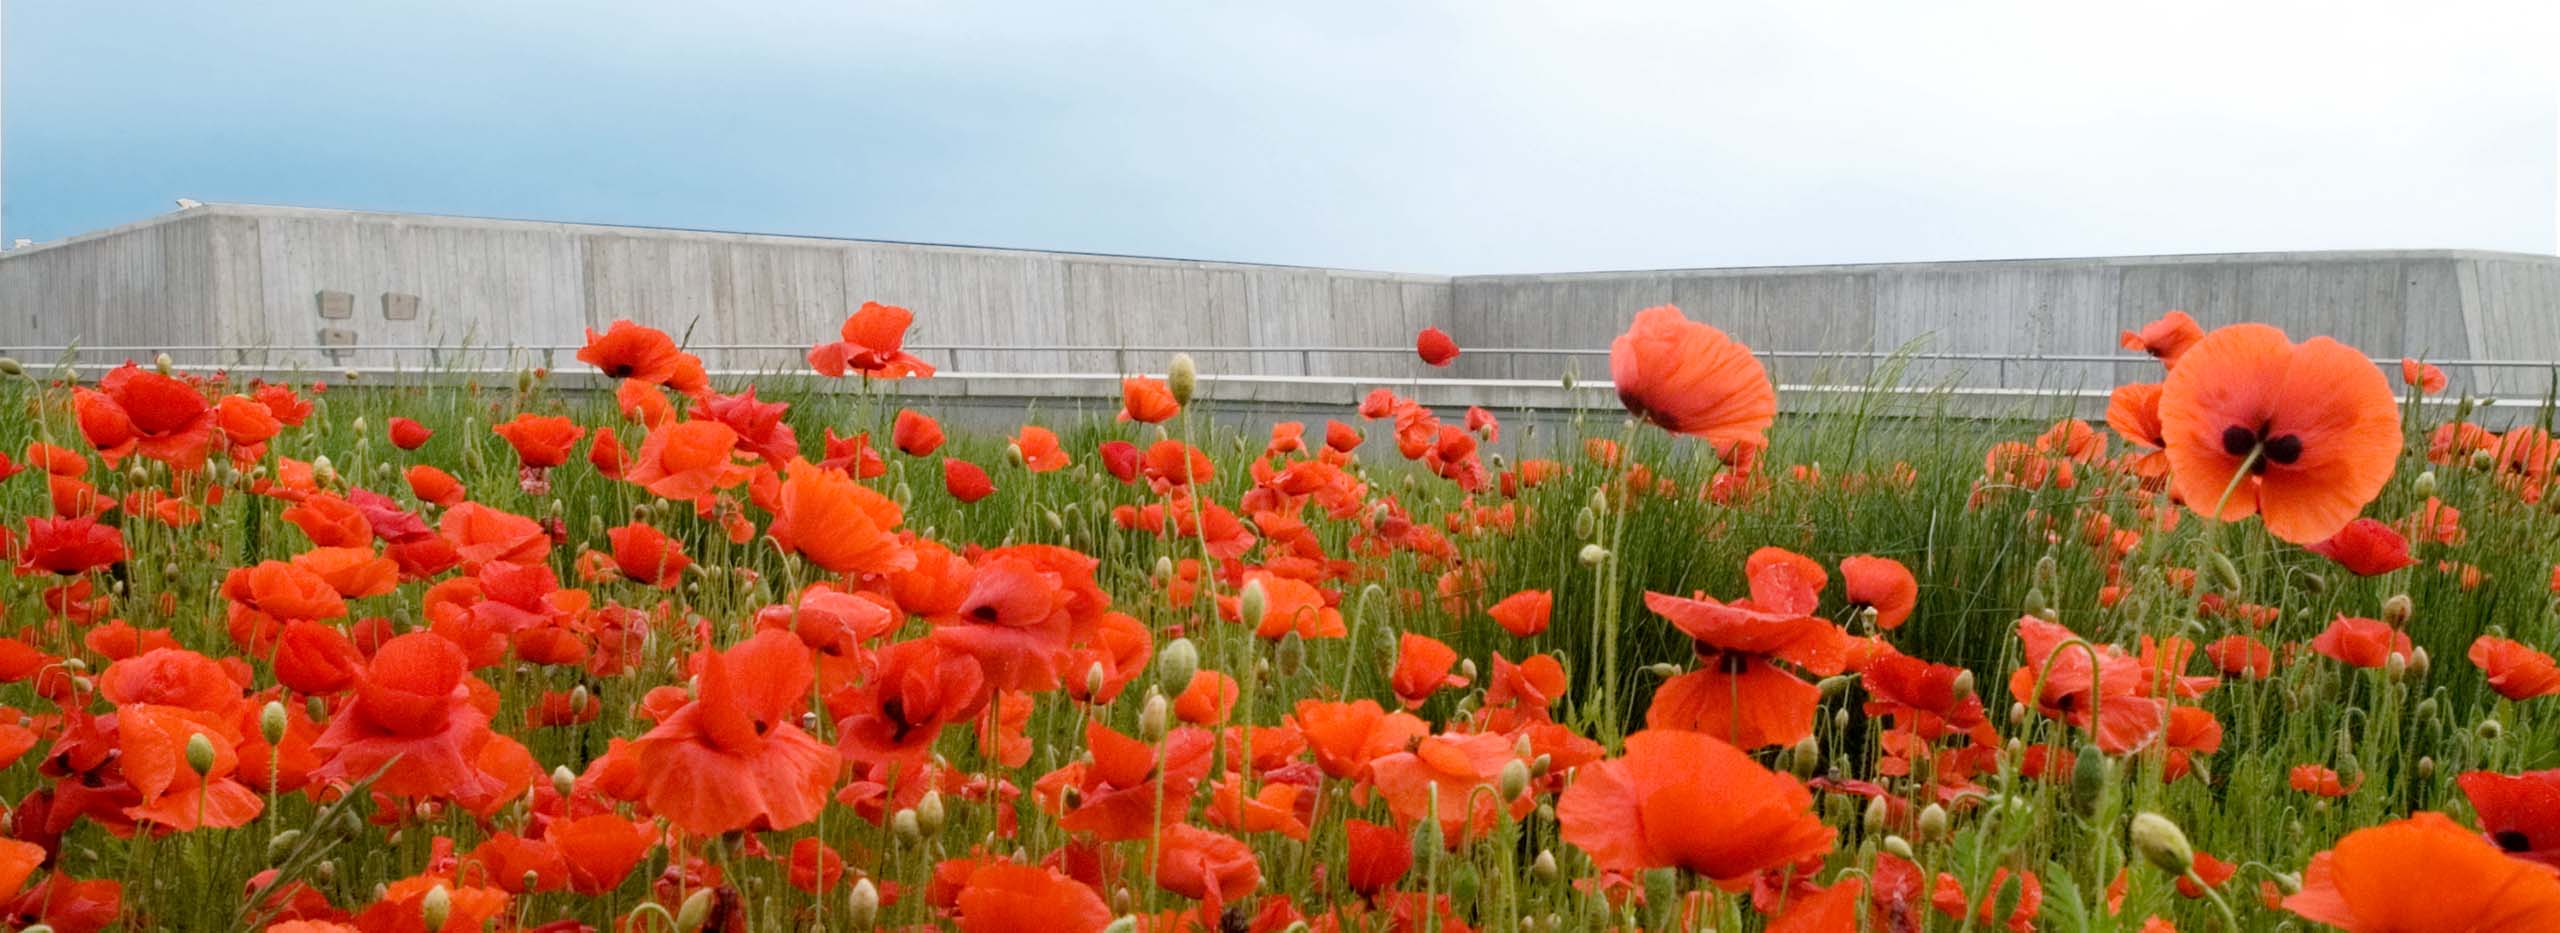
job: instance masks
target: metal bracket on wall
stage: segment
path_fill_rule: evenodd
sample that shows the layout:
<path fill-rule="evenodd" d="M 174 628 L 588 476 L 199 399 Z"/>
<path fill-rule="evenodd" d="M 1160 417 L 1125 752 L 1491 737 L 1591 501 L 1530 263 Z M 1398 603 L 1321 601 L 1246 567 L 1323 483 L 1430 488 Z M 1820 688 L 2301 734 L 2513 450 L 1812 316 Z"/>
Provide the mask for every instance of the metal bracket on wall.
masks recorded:
<path fill-rule="evenodd" d="M 415 321 L 419 315 L 420 299 L 418 295 L 385 292 L 381 297 L 384 320 L 395 321 Z"/>
<path fill-rule="evenodd" d="M 317 293 L 317 305 L 319 316 L 324 319 L 337 320 L 351 319 L 353 315 L 353 293 L 333 290 L 322 290 Z"/>
<path fill-rule="evenodd" d="M 324 352 L 333 363 L 343 362 L 346 357 L 352 353 L 357 343 L 357 335 L 353 330 L 341 328 L 327 328 L 320 331 L 320 343 Z"/>

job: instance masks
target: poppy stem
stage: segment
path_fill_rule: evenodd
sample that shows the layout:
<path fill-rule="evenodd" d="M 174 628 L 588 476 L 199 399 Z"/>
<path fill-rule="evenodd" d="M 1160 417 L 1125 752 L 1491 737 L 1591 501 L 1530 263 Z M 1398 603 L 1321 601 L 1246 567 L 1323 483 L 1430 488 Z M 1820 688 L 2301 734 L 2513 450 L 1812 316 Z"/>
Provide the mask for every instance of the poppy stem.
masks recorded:
<path fill-rule="evenodd" d="M 2253 445 L 2250 451 L 2236 468 L 2232 478 L 2216 502 L 2209 516 L 2216 521 L 2222 521 L 2225 509 L 2244 479 L 2249 477 L 2264 455 L 2265 449 L 2263 441 Z"/>

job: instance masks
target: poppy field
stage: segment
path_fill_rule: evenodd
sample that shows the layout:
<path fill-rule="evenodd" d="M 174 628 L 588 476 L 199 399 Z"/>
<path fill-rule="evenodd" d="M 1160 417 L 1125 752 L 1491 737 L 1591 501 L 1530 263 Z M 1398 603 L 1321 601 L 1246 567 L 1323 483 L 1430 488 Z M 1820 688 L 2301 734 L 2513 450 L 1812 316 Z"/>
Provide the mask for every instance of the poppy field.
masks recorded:
<path fill-rule="evenodd" d="M 2387 371 L 2337 340 L 2246 323 L 2209 328 L 2176 311 L 2121 340 L 2160 364 L 2084 421 L 2061 394 L 1993 418 L 1878 366 L 1868 389 L 1783 413 L 1765 365 L 1705 315 L 1644 308 L 1609 349 L 1617 407 L 1558 413 L 1485 411 L 1388 380 L 1331 417 L 1277 422 L 1217 407 L 1216 379 L 1180 356 L 1124 382 L 1119 410 L 972 431 L 901 389 L 935 374 L 904 342 L 917 314 L 866 303 L 786 373 L 715 375 L 666 332 L 625 320 L 589 334 L 577 380 L 530 368 L 509 380 L 378 387 L 352 375 L 281 383 L 138 360 L 104 372 L 0 360 L 0 545 L 0 926 L 61 931 L 1280 931 L 2560 930 L 2560 623 L 2560 508 L 2550 410 L 2482 409 L 2417 359 Z M 1461 356 L 1460 334 L 1418 334 L 1416 375 Z"/>

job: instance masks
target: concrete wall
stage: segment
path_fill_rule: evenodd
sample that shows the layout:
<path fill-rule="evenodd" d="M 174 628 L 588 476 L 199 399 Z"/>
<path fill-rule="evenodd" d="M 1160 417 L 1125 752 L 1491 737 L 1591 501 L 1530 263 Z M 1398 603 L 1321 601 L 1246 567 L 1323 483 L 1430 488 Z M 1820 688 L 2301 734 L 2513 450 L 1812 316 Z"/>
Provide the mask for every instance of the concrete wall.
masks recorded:
<path fill-rule="evenodd" d="M 329 354 L 310 348 L 334 330 L 363 345 L 577 346 L 585 330 L 627 316 L 703 344 L 778 344 L 775 349 L 712 354 L 714 367 L 798 370 L 800 349 L 827 336 L 864 299 L 906 305 L 919 315 L 910 342 L 1025 348 L 926 353 L 939 366 L 967 372 L 1045 373 L 1162 369 L 1166 351 L 1041 351 L 1040 346 L 1256 348 L 1199 356 L 1210 372 L 1393 379 L 1427 375 L 1548 381 L 1571 369 L 1586 380 L 1606 379 L 1605 347 L 1639 308 L 1670 302 L 1766 351 L 1781 383 L 1859 381 L 1872 363 L 1820 355 L 1918 350 L 2020 357 L 2116 354 L 2115 335 L 2177 307 L 2207 323 L 2266 320 L 2300 336 L 2327 333 L 2380 356 L 2560 360 L 2560 258 L 2456 250 L 2148 257 L 1446 277 L 1013 250 L 233 205 L 210 205 L 0 256 L 0 346 L 223 346 L 222 353 L 174 353 L 182 362 L 311 367 L 424 365 L 424 354 Z M 2037 389 L 2100 388 L 2157 373 L 2149 362 L 1920 361 L 1910 364 L 1906 382 Z M 1305 354 L 1280 347 L 1408 347 L 1421 326 L 1443 326 L 1469 347 L 1582 349 L 1578 356 L 1469 355 L 1450 373 L 1424 373 L 1408 354 Z M 2549 374 L 2520 368 L 2494 381 L 2455 371 L 2461 387 L 2539 395 Z M 316 297 L 324 290 L 352 294 L 352 317 L 324 320 Z M 417 295 L 415 320 L 386 319 L 384 295 Z M 497 352 L 467 359 L 497 366 L 529 356 Z M 147 350 L 87 353 L 88 362 L 109 362 Z"/>

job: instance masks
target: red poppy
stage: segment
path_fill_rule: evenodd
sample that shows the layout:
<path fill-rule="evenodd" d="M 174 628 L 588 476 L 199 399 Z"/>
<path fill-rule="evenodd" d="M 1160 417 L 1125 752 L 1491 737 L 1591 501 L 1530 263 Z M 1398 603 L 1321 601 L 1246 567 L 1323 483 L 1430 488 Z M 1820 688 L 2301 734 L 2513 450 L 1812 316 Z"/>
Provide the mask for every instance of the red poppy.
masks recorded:
<path fill-rule="evenodd" d="M 2560 869 L 2560 770 L 2544 770 L 2510 776 L 2488 771 L 2466 772 L 2456 780 L 2477 815 L 2483 831 L 2499 850 L 2517 858 Z"/>
<path fill-rule="evenodd" d="M 2517 641 L 2484 634 L 2474 641 L 2468 651 L 2468 659 L 2482 670 L 2492 688 L 2507 699 L 2520 701 L 2560 693 L 2560 668 L 2549 655 Z"/>
<path fill-rule="evenodd" d="M 2400 362 L 2400 371 L 2405 385 L 2419 389 L 2422 395 L 2440 393 L 2448 387 L 2447 375 L 2437 366 L 2414 359 L 2404 357 Z"/>
<path fill-rule="evenodd" d="M 1535 806 L 1528 793 L 1509 801 L 1498 800 L 1498 793 L 1483 793 L 1483 788 L 1498 788 L 1501 772 L 1523 757 L 1509 737 L 1496 733 L 1450 734 L 1423 736 L 1408 749 L 1385 754 L 1369 763 L 1371 784 L 1403 826 L 1430 820 L 1446 845 L 1452 848 L 1483 835 L 1494 826 L 1500 811 L 1508 810 L 1513 820 L 1526 816 Z"/>
<path fill-rule="evenodd" d="M 1179 821 L 1165 827 L 1158 841 L 1153 877 L 1164 889 L 1202 902 L 1205 916 L 1218 916 L 1225 901 L 1246 897 L 1259 887 L 1263 876 L 1252 849 L 1239 839 Z"/>
<path fill-rule="evenodd" d="M 1308 699 L 1296 703 L 1290 720 L 1305 738 L 1318 766 L 1328 775 L 1343 779 L 1360 779 L 1366 776 L 1370 763 L 1381 756 L 1405 748 L 1429 732 L 1429 724 L 1407 712 L 1386 710 L 1374 700 L 1339 702 Z"/>
<path fill-rule="evenodd" d="M 2203 650 L 2216 667 L 2226 675 L 2257 679 L 2262 679 L 2272 674 L 2274 662 L 2272 649 L 2254 638 L 2244 635 L 2228 635 L 2207 644 Z"/>
<path fill-rule="evenodd" d="M 1098 449 L 1098 454 L 1107 472 L 1121 483 L 1132 483 L 1140 473 L 1142 454 L 1135 444 L 1127 441 L 1114 440 L 1103 442 Z"/>
<path fill-rule="evenodd" d="M 789 464 L 779 492 L 779 502 L 768 533 L 785 552 L 797 553 L 834 573 L 887 573 L 914 567 L 915 557 L 894 533 L 904 514 L 895 501 L 861 485 L 840 471 L 825 470 L 801 460 Z"/>
<path fill-rule="evenodd" d="M 507 441 L 516 452 L 523 467 L 536 470 L 558 467 L 566 462 L 576 441 L 585 436 L 585 430 L 567 417 L 521 413 L 509 422 L 493 426 L 492 430 Z"/>
<path fill-rule="evenodd" d="M 1414 857 L 1410 833 L 1355 818 L 1343 822 L 1346 840 L 1345 882 L 1355 891 L 1366 897 L 1372 897 L 1400 882 L 1413 865 Z"/>
<path fill-rule="evenodd" d="M 2331 559 L 2357 576 L 2376 576 L 2415 564 L 2406 539 L 2388 524 L 2369 518 L 2357 518 L 2329 538 L 2307 545 L 2308 549 Z"/>
<path fill-rule="evenodd" d="M 1328 448 L 1337 452 L 1348 453 L 1357 449 L 1365 439 L 1358 428 L 1336 420 L 1327 420 L 1325 439 Z"/>
<path fill-rule="evenodd" d="M 2183 500 L 2202 514 L 2225 502 L 2216 517 L 2227 521 L 2262 514 L 2271 534 L 2303 545 L 2328 538 L 2350 523 L 2390 478 L 2402 444 L 2399 410 L 2379 370 L 2356 350 L 2323 336 L 2295 345 L 2281 330 L 2262 324 L 2239 324 L 2216 330 L 2187 350 L 2165 384 L 2159 408 L 2174 484 Z"/>
<path fill-rule="evenodd" d="M 943 475 L 945 488 L 949 494 L 963 503 L 973 503 L 985 498 L 995 492 L 995 486 L 986 472 L 973 463 L 955 458 L 946 458 L 943 462 Z"/>
<path fill-rule="evenodd" d="M 1689 599 L 1648 591 L 1645 605 L 1690 637 L 1702 668 L 1668 679 L 1657 690 L 1646 715 L 1649 728 L 1704 731 L 1746 748 L 1792 744 L 1810 734 L 1820 691 L 1775 663 L 1783 661 L 1817 677 L 1835 675 L 1845 668 L 1849 642 L 1836 625 L 1811 615 L 1827 575 L 1817 563 L 1780 549 L 1764 548 L 1752 555 L 1746 567 L 1752 596 L 1728 604 L 1705 596 Z"/>
<path fill-rule="evenodd" d="M 2319 765 L 2306 763 L 2293 766 L 2288 773 L 2288 783 L 2294 790 L 2319 796 L 2334 798 L 2346 796 L 2362 785 L 2362 774 L 2344 779 L 2333 769 Z"/>
<path fill-rule="evenodd" d="M 693 562 L 683 553 L 681 544 L 652 525 L 634 522 L 611 529 L 608 533 L 614 566 L 625 576 L 635 581 L 664 588 L 674 586 Z"/>
<path fill-rule="evenodd" d="M 464 652 L 447 639 L 426 631 L 394 637 L 379 647 L 356 686 L 355 701 L 330 719 L 326 730 L 311 745 L 327 761 L 311 773 L 314 780 L 355 782 L 382 770 L 373 788 L 379 792 L 408 796 L 458 797 L 496 789 L 500 784 L 477 765 L 482 749 L 493 740 L 487 714 L 470 701 Z"/>
<path fill-rule="evenodd" d="M 2205 336 L 2198 323 L 2184 311 L 2172 310 L 2137 331 L 2121 331 L 2120 344 L 2124 349 L 2145 352 L 2161 360 L 2166 367 L 2175 368 L 2184 353 Z"/>
<path fill-rule="evenodd" d="M 902 452 L 910 456 L 922 457 L 930 455 L 944 443 L 945 435 L 942 428 L 935 419 L 909 409 L 901 409 L 895 417 L 891 442 Z"/>
<path fill-rule="evenodd" d="M 1611 343 L 1611 376 L 1621 401 L 1630 412 L 1675 433 L 1700 437 L 1717 446 L 1720 453 L 1737 446 L 1752 447 L 1765 443 L 1764 432 L 1773 423 L 1777 408 L 1774 390 L 1764 369 L 1748 348 L 1711 326 L 1686 319 L 1677 307 L 1666 305 L 1640 311 L 1629 330 Z"/>
<path fill-rule="evenodd" d="M 1555 804 L 1562 838 L 1583 849 L 1600 869 L 1632 875 L 1663 866 L 1682 869 L 1728 885 L 1748 879 L 1754 873 L 1830 852 L 1835 836 L 1811 810 L 1811 795 L 1800 782 L 1762 767 L 1742 751 L 1708 734 L 1654 729 L 1627 736 L 1624 756 L 1582 767 Z"/>
<path fill-rule="evenodd" d="M 718 490 L 745 480 L 745 472 L 734 463 L 740 435 L 735 430 L 717 420 L 692 420 L 666 424 L 650 430 L 643 440 L 636 459 L 622 466 L 621 478 L 666 499 L 702 502 Z"/>
<path fill-rule="evenodd" d="M 448 507 L 459 504 L 467 498 L 467 492 L 459 480 L 440 468 L 426 464 L 416 464 L 405 470 L 404 477 L 413 495 L 422 501 Z"/>
<path fill-rule="evenodd" d="M 1070 462 L 1055 433 L 1045 428 L 1034 425 L 1023 425 L 1013 440 L 1012 448 L 1028 472 L 1039 473 L 1052 472 L 1066 467 Z"/>
<path fill-rule="evenodd" d="M 2146 481 L 2146 488 L 2154 488 L 2150 481 L 2165 480 L 2169 467 L 2159 410 L 2163 387 L 2162 383 L 2136 383 L 2118 386 L 2111 392 L 2106 418 L 2109 427 L 2135 449 L 2129 466 L 2132 472 Z"/>
<path fill-rule="evenodd" d="M 215 422 L 214 409 L 196 387 L 181 379 L 127 362 L 100 379 L 97 390 L 80 389 L 74 393 L 75 416 L 84 435 L 111 465 L 133 451 L 182 471 L 202 466 L 210 450 Z"/>
<path fill-rule="evenodd" d="M 26 518 L 24 539 L 15 543 L 21 573 L 45 572 L 65 577 L 107 568 L 127 558 L 124 536 L 116 527 L 99 523 L 93 516 L 66 518 Z"/>
<path fill-rule="evenodd" d="M 1142 472 L 1151 480 L 1171 486 L 1182 486 L 1213 481 L 1214 475 L 1214 464 L 1205 452 L 1175 439 L 1158 440 L 1146 449 L 1142 462 Z"/>
<path fill-rule="evenodd" d="M 1052 869 L 991 861 L 971 869 L 961 882 L 956 895 L 953 923 L 965 933 L 1098 933 L 1114 920 L 1111 910 L 1092 888 Z"/>
<path fill-rule="evenodd" d="M 638 325 L 627 319 L 618 319 L 602 334 L 586 329 L 586 342 L 577 355 L 578 360 L 595 366 L 608 377 L 653 384 L 665 383 L 677 376 L 685 356 L 670 336 L 657 329 Z"/>
<path fill-rule="evenodd" d="M 1900 562 L 1889 558 L 1861 555 L 1845 558 L 1839 563 L 1848 603 L 1873 608 L 1876 612 L 1875 624 L 1882 629 L 1891 630 L 1900 626 L 1915 611 L 1918 594 L 1918 583 L 1911 571 Z"/>
<path fill-rule="evenodd" d="M 973 721 L 993 694 L 974 656 L 958 651 L 946 651 L 930 637 L 891 644 L 874 655 L 875 666 L 861 686 L 842 701 L 831 698 L 829 704 L 843 716 L 836 725 L 842 756 L 877 773 L 890 770 L 881 766 L 899 763 L 912 764 L 923 760 L 947 723 Z"/>
<path fill-rule="evenodd" d="M 352 641 L 336 628 L 315 622 L 298 620 L 284 624 L 276 643 L 273 668 L 279 683 L 297 692 L 312 695 L 331 695 L 354 686 L 363 675 L 365 662 Z"/>
<path fill-rule="evenodd" d="M 849 372 L 857 372 L 869 378 L 895 379 L 912 376 L 928 377 L 934 374 L 935 368 L 903 350 L 904 335 L 914 316 L 907 308 L 867 301 L 842 326 L 839 341 L 819 344 L 808 351 L 807 361 L 817 373 L 838 379 Z"/>
<path fill-rule="evenodd" d="M 1434 367 L 1446 367 L 1460 354 L 1460 348 L 1451 336 L 1437 327 L 1424 327 L 1418 333 L 1416 346 L 1417 352 L 1423 362 Z"/>
<path fill-rule="evenodd" d="M 2311 640 L 2309 647 L 2316 652 L 2352 666 L 2364 668 L 2381 668 L 2391 655 L 2407 656 L 2414 650 L 2409 636 L 2380 620 L 2340 615 L 2325 629 Z"/>
<path fill-rule="evenodd" d="M 801 729 L 797 720 L 806 706 L 813 673 L 808 649 L 790 632 L 764 630 L 726 651 L 702 653 L 697 698 L 621 749 L 642 776 L 644 803 L 691 834 L 712 835 L 742 829 L 757 831 L 787 829 L 814 819 L 827 800 L 841 761 L 833 749 Z"/>
<path fill-rule="evenodd" d="M 1553 602 L 1552 593 L 1542 590 L 1522 590 L 1496 603 L 1487 610 L 1488 614 L 1507 631 L 1518 637 L 1532 637 L 1546 630 L 1549 625 Z"/>
<path fill-rule="evenodd" d="M 1181 407 L 1171 390 L 1163 380 L 1144 376 L 1133 376 L 1122 379 L 1123 407 L 1116 420 L 1155 424 L 1169 420 L 1179 414 Z"/>
<path fill-rule="evenodd" d="M 2508 857 L 2497 847 L 2437 812 L 2420 812 L 2408 818 L 2351 832 L 2329 850 L 2315 855 L 2302 873 L 2300 890 L 2282 900 L 2282 907 L 2310 920 L 2351 931 L 2560 929 L 2560 878 L 2547 867 Z"/>
<path fill-rule="evenodd" d="M 1392 690 L 1408 709 L 1417 708 L 1432 695 L 1445 688 L 1459 688 L 1467 685 L 1469 679 L 1450 671 L 1459 659 L 1454 649 L 1434 638 L 1409 631 L 1400 634 L 1396 662 L 1391 675 Z"/>

